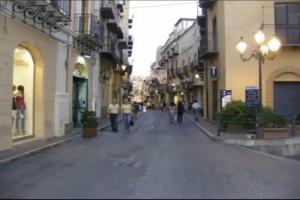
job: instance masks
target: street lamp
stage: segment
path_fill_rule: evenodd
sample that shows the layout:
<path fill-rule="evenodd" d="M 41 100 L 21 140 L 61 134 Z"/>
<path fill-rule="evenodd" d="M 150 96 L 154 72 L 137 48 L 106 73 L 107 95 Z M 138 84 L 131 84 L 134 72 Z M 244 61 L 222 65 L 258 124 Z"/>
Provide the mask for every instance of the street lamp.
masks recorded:
<path fill-rule="evenodd" d="M 281 46 L 281 42 L 280 41 L 277 37 L 273 36 L 267 43 L 263 43 L 265 42 L 265 35 L 262 30 L 258 30 L 256 34 L 254 36 L 255 41 L 258 46 L 258 48 L 252 51 L 251 55 L 249 57 L 245 57 L 245 55 L 244 55 L 246 51 L 248 46 L 247 42 L 245 42 L 243 37 L 241 37 L 239 42 L 238 42 L 236 46 L 236 50 L 240 53 L 240 57 L 243 62 L 251 61 L 250 60 L 254 57 L 257 61 L 258 59 L 259 69 L 259 108 L 262 108 L 262 65 L 265 61 L 266 59 L 271 60 L 275 59 L 275 55 L 279 50 Z"/>

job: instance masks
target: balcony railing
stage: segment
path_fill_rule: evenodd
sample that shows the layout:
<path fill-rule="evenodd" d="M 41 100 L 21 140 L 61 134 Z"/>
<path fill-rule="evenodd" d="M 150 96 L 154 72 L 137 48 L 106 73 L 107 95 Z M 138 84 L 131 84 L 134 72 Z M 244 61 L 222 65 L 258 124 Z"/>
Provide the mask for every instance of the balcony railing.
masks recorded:
<path fill-rule="evenodd" d="M 109 0 L 102 0 L 101 3 L 101 15 L 103 19 L 115 19 L 115 14 L 113 9 L 114 9 L 113 1 Z"/>
<path fill-rule="evenodd" d="M 61 31 L 70 21 L 70 1 L 58 0 L 42 0 L 38 1 L 26 0 L 13 0 L 11 1 L 0 1 L 1 13 L 7 15 L 11 16 L 15 19 L 21 22 L 33 27 L 46 33 L 57 32 Z"/>
<path fill-rule="evenodd" d="M 217 34 L 211 34 L 207 33 L 206 35 L 201 37 L 200 41 L 199 58 L 202 59 L 209 59 L 217 55 L 218 55 L 218 47 Z"/>
<path fill-rule="evenodd" d="M 91 14 L 83 14 L 85 15 L 79 14 L 75 14 L 74 22 L 75 26 L 75 33 L 79 34 L 78 35 L 76 39 L 79 44 L 85 49 L 89 49 L 93 51 L 98 51 L 103 42 L 103 30 L 104 32 L 102 23 L 93 15 Z"/>
<path fill-rule="evenodd" d="M 121 12 L 125 11 L 124 10 L 123 6 L 124 2 L 124 0 L 117 0 L 117 7 L 120 11 Z"/>
<path fill-rule="evenodd" d="M 279 38 L 283 45 L 284 46 L 300 46 L 300 21 L 299 24 L 293 24 L 289 25 L 285 24 L 265 24 L 264 26 L 266 33 L 274 34 L 275 33 L 278 38 Z"/>
<path fill-rule="evenodd" d="M 110 37 L 105 37 L 104 40 L 103 47 L 100 54 L 105 55 L 111 58 L 115 58 L 116 56 L 116 45 L 115 40 L 114 40 Z"/>

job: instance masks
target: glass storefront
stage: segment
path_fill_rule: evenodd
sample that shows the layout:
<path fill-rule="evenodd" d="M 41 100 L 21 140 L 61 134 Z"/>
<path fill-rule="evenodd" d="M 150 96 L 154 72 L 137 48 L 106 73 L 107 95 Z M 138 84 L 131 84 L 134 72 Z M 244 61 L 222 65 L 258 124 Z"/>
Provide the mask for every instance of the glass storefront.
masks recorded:
<path fill-rule="evenodd" d="M 34 61 L 30 52 L 26 49 L 20 46 L 15 49 L 14 53 L 13 72 L 12 102 L 12 135 L 13 139 L 17 139 L 30 136 L 33 136 L 33 124 L 34 90 Z"/>

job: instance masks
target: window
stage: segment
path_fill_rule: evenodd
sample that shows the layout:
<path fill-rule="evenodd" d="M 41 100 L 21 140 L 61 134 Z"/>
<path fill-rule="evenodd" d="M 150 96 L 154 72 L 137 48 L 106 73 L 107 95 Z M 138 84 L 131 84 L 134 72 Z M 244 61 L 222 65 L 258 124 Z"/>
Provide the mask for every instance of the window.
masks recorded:
<path fill-rule="evenodd" d="M 275 3 L 275 29 L 276 33 L 284 44 L 300 44 L 300 3 Z"/>

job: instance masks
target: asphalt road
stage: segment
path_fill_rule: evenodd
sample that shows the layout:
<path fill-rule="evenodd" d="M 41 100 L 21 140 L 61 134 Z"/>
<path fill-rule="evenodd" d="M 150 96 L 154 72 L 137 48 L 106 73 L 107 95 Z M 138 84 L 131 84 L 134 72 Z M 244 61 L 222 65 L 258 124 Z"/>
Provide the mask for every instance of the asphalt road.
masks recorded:
<path fill-rule="evenodd" d="M 105 132 L 94 139 L 87 139 L 79 138 L 25 159 L 13 162 L 0 168 L 0 198 L 295 198 L 300 199 L 300 162 L 290 160 L 270 157 L 241 147 L 217 143 L 210 140 L 203 134 L 189 121 L 185 119 L 183 125 L 169 124 L 167 113 L 159 111 L 151 111 L 140 115 L 133 130 L 129 133 L 121 131 L 117 134 L 110 132 Z M 120 129 L 124 129 L 123 123 Z"/>

